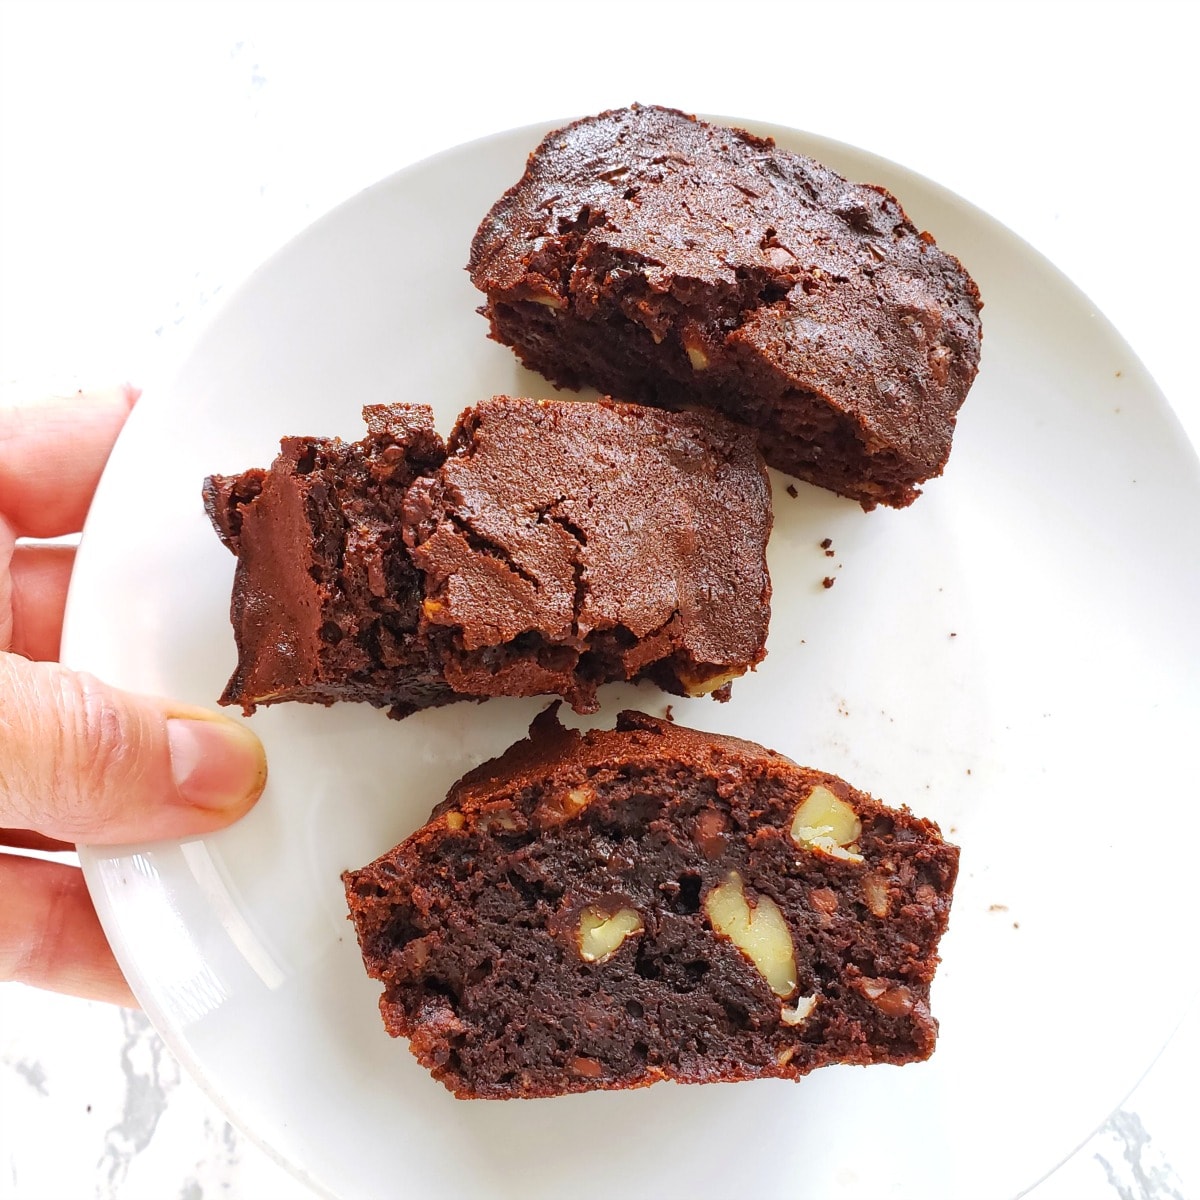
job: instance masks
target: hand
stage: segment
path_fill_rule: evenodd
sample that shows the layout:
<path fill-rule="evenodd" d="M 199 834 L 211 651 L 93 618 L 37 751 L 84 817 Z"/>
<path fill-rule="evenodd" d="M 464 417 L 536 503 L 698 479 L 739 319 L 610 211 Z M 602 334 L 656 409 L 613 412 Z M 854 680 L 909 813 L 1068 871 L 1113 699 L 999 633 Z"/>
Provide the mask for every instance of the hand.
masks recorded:
<path fill-rule="evenodd" d="M 69 851 L 75 842 L 116 843 L 206 834 L 239 818 L 257 799 L 265 785 L 266 765 L 261 744 L 246 727 L 216 713 L 117 690 L 88 675 L 67 670 L 56 663 L 74 547 L 18 543 L 19 538 L 43 539 L 80 531 L 106 458 L 138 394 L 129 387 L 110 393 L 0 410 L 0 846 Z M 131 1006 L 136 1003 L 105 939 L 79 869 L 41 858 L 0 853 L 0 978 Z"/>

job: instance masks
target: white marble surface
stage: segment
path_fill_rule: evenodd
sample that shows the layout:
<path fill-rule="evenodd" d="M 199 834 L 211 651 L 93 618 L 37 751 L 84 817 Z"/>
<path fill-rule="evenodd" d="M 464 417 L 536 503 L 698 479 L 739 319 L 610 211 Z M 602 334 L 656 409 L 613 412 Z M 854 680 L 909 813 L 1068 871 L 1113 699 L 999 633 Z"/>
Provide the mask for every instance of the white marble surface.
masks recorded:
<path fill-rule="evenodd" d="M 426 153 L 506 127 L 641 99 L 702 111 L 755 116 L 861 145 L 937 179 L 1004 221 L 1059 265 L 1121 330 L 1165 390 L 1193 442 L 1200 442 L 1200 406 L 1192 361 L 1200 240 L 1194 236 L 1197 6 L 1193 3 L 959 4 L 607 4 L 608 21 L 584 7 L 561 4 L 324 5 L 26 4 L 0 2 L 0 383 L 6 398 L 123 379 L 152 383 L 182 352 L 213 304 L 266 255 L 339 200 Z M 175 1063 L 141 1015 L 0 984 L 0 1195 L 18 1200 L 261 1197 L 299 1200 L 308 1193 L 227 1121 Z M 1193 1014 L 1132 1096 L 1082 1149 L 1063 1145 L 1064 1165 L 1030 1193 L 1037 1200 L 1180 1200 L 1200 1190 L 1195 1084 L 1200 1068 L 1200 1018 Z"/>

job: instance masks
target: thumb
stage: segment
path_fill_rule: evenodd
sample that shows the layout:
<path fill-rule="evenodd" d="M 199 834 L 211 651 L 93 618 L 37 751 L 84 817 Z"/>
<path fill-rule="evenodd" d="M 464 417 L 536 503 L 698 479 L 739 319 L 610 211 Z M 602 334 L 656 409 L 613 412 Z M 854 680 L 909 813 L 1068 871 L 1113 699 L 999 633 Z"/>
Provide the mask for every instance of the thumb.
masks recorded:
<path fill-rule="evenodd" d="M 0 654 L 0 826 L 23 828 L 69 842 L 112 843 L 153 840 L 206 833 L 233 822 L 257 800 L 266 782 L 266 763 L 261 743 L 247 727 L 219 714 L 113 688 L 87 674 L 73 672 L 55 663 L 35 663 L 11 654 Z"/>

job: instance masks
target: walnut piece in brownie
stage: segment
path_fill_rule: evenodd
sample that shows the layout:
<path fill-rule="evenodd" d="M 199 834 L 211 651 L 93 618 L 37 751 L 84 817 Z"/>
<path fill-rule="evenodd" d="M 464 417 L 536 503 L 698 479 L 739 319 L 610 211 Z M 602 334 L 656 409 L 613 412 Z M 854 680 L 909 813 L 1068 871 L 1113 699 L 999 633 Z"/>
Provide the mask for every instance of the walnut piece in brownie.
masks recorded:
<path fill-rule="evenodd" d="M 751 742 L 689 730 L 633 711 L 620 714 L 616 730 L 579 733 L 559 726 L 553 707 L 535 721 L 528 738 L 459 780 L 425 826 L 373 863 L 342 876 L 367 972 L 385 985 L 379 1006 L 389 1034 L 408 1038 L 413 1055 L 459 1097 L 511 1098 L 641 1086 L 663 1079 L 700 1082 L 800 1076 L 827 1063 L 904 1063 L 929 1057 L 937 1034 L 928 999 L 957 872 L 958 852 L 930 821 L 885 806 L 832 775 L 802 767 Z"/>
<path fill-rule="evenodd" d="M 286 438 L 272 468 L 206 481 L 204 502 L 220 536 L 238 557 L 231 610 L 239 662 L 221 701 L 245 708 L 278 701 L 365 700 L 397 716 L 462 698 L 558 694 L 580 711 L 594 710 L 596 688 L 607 681 L 648 678 L 675 694 L 729 696 L 729 681 L 763 658 L 771 593 L 764 552 L 771 525 L 769 483 L 752 436 L 713 414 L 662 413 L 635 405 L 494 398 L 463 413 L 447 444 L 436 434 L 429 408 L 402 405 L 367 409 L 368 436 L 356 443 L 314 438 Z"/>
<path fill-rule="evenodd" d="M 941 473 L 949 455 L 957 413 L 978 370 L 981 334 L 979 290 L 958 261 L 912 224 L 895 198 L 881 187 L 852 183 L 819 163 L 740 130 L 716 127 L 674 110 L 636 105 L 581 120 L 548 135 L 531 155 L 524 176 L 493 207 L 474 236 L 469 264 L 472 280 L 485 295 L 492 338 L 512 346 L 523 362 L 565 388 L 589 384 L 624 399 L 670 407 L 708 405 L 755 429 L 768 464 L 873 507 L 909 505 L 919 493 L 920 483 Z"/>

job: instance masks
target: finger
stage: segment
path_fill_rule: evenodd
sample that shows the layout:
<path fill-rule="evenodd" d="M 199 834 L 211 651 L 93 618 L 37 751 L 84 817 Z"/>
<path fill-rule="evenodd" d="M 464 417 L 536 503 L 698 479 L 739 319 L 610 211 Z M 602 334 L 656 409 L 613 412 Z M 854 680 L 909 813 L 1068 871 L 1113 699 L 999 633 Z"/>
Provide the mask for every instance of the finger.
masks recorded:
<path fill-rule="evenodd" d="M 66 596 L 76 548 L 69 546 L 51 546 L 26 545 L 16 547 L 11 563 L 11 651 L 39 661 L 54 661 L 58 658 Z"/>
<path fill-rule="evenodd" d="M 9 649 L 12 641 L 12 606 L 11 601 L 12 585 L 10 569 L 16 546 L 15 537 L 6 519 L 0 512 L 0 651 Z"/>
<path fill-rule="evenodd" d="M 27 849 L 59 852 L 75 850 L 73 844 L 45 836 L 28 830 L 0 828 L 0 846 Z"/>
<path fill-rule="evenodd" d="M 138 1005 L 117 964 L 94 909 L 81 872 L 77 868 L 41 859 L 0 854 L 0 981 L 14 981 L 90 999 L 102 1000 L 133 1007 Z"/>
<path fill-rule="evenodd" d="M 137 390 L 127 385 L 113 391 L 50 400 L 0 409 L 0 509 L 17 536 L 51 537 L 80 531 L 101 473 L 118 434 L 137 397 Z"/>
<path fill-rule="evenodd" d="M 115 689 L 88 675 L 10 655 L 0 655 L 0 825 L 24 828 L 67 842 L 115 843 L 190 836 L 213 831 L 240 817 L 259 797 L 267 777 L 262 744 L 245 725 L 204 709 L 188 707 Z"/>

